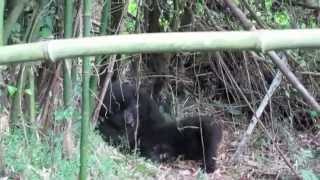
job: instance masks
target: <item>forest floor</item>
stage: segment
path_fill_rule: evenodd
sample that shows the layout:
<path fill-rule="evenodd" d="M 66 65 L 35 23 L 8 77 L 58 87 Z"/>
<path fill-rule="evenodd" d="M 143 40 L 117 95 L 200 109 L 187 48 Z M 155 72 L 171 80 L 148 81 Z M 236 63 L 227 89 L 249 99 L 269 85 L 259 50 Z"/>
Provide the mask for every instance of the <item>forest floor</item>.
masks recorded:
<path fill-rule="evenodd" d="M 287 130 L 284 125 L 281 131 L 278 131 L 275 139 L 279 148 L 288 161 L 287 165 L 277 149 L 258 127 L 255 132 L 251 137 L 250 144 L 239 163 L 235 164 L 230 163 L 239 142 L 244 131 L 238 130 L 246 127 L 234 127 L 229 121 L 224 123 L 223 140 L 219 149 L 219 155 L 217 159 L 217 165 L 218 169 L 212 174 L 205 174 L 201 172 L 199 162 L 177 160 L 176 162 L 165 164 L 156 164 L 135 155 L 121 153 L 115 148 L 104 143 L 100 136 L 92 132 L 90 136 L 90 173 L 91 179 L 179 179 L 183 180 L 194 179 L 239 179 L 243 180 L 250 179 L 296 179 L 293 172 L 289 167 L 293 168 L 295 172 L 307 179 L 318 179 L 320 174 L 320 132 L 295 133 Z M 33 137 L 28 138 L 23 130 L 8 132 L 1 130 L 1 137 L 0 147 L 2 147 L 0 154 L 0 159 L 6 169 L 0 180 L 13 179 L 77 179 L 79 164 L 79 136 L 78 132 L 80 126 L 77 122 L 74 127 L 76 143 L 74 150 L 74 154 L 72 158 L 65 158 L 63 151 L 63 134 L 55 133 L 51 136 Z M 0 120 L 2 121 L 8 117 L 2 114 Z"/>
<path fill-rule="evenodd" d="M 213 174 L 204 175 L 205 179 L 239 179 L 243 180 L 248 179 L 297 179 L 289 167 L 290 166 L 299 174 L 306 174 L 302 177 L 310 177 L 312 180 L 313 175 L 307 175 L 310 170 L 318 177 L 314 177 L 315 179 L 319 178 L 320 172 L 320 131 L 313 133 L 302 133 L 298 134 L 294 137 L 290 135 L 295 147 L 289 147 L 294 145 L 287 142 L 277 142 L 277 146 L 281 149 L 281 153 L 283 153 L 289 164 L 286 164 L 285 161 L 275 146 L 266 142 L 268 140 L 264 137 L 263 132 L 254 133 L 249 147 L 242 157 L 239 163 L 235 164 L 230 163 L 243 132 L 237 131 L 232 127 L 225 127 L 223 140 L 220 146 L 217 169 Z M 192 161 L 175 161 L 177 162 L 160 166 L 159 179 L 199 179 L 199 163 Z"/>

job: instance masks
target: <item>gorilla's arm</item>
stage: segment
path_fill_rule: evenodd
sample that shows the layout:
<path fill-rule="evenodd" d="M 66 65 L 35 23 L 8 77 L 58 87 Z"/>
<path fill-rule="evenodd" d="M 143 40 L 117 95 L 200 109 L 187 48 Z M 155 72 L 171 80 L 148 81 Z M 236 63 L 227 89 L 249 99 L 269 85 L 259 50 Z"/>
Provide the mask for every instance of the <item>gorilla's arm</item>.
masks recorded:
<path fill-rule="evenodd" d="M 222 128 L 220 124 L 213 121 L 213 118 L 206 116 L 197 116 L 195 117 L 190 117 L 182 119 L 179 123 L 179 129 L 176 123 L 172 122 L 168 122 L 163 124 L 159 126 L 154 129 L 149 129 L 149 135 L 142 137 L 141 146 L 141 151 L 143 155 L 152 159 L 152 160 L 159 161 L 170 160 L 177 157 L 182 154 L 186 159 L 201 160 L 203 161 L 203 167 L 205 168 L 206 172 L 210 173 L 214 171 L 216 167 L 216 160 L 218 147 L 220 142 L 222 138 Z"/>

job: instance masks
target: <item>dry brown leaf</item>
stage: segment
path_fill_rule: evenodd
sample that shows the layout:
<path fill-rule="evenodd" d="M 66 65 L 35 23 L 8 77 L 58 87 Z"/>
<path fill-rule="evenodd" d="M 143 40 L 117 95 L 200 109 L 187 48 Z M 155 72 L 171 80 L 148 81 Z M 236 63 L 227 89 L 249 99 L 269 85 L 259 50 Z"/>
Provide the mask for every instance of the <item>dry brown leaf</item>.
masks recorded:
<path fill-rule="evenodd" d="M 75 148 L 74 141 L 74 137 L 72 133 L 72 129 L 71 122 L 68 122 L 67 128 L 65 128 L 64 134 L 63 145 L 63 149 L 64 157 L 66 157 L 68 159 L 72 158 L 73 153 L 74 155 Z"/>
<path fill-rule="evenodd" d="M 8 115 L 4 114 L 5 113 L 0 113 L 0 137 L 2 137 L 6 134 L 9 133 L 9 119 Z"/>

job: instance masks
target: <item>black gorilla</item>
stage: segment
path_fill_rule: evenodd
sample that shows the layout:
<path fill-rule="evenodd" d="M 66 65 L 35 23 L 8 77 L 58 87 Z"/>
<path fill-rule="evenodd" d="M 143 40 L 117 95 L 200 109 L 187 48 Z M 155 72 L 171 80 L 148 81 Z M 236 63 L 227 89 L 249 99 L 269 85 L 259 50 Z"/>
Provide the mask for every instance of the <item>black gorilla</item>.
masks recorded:
<path fill-rule="evenodd" d="M 135 143 L 139 142 L 140 137 L 143 136 L 145 129 L 153 128 L 153 127 L 165 122 L 165 120 L 159 111 L 158 107 L 154 101 L 143 91 L 141 89 L 138 93 L 135 87 L 128 83 L 121 83 L 120 81 L 116 81 L 111 84 L 107 90 L 106 96 L 103 101 L 104 105 L 100 111 L 98 124 L 96 129 L 98 129 L 106 141 L 110 141 L 110 139 L 117 144 L 121 143 L 121 139 L 124 137 L 128 142 L 131 148 L 135 147 Z M 135 136 L 135 132 L 137 132 L 137 140 L 136 142 Z"/>
<path fill-rule="evenodd" d="M 151 130 L 145 129 L 149 135 L 142 137 L 141 144 L 141 154 L 156 161 L 166 161 L 171 160 L 179 156 L 179 155 L 183 155 L 184 159 L 197 160 L 203 160 L 203 168 L 209 173 L 213 172 L 216 167 L 216 160 L 218 147 L 220 142 L 222 138 L 222 127 L 220 123 L 213 121 L 213 118 L 206 116 L 198 116 L 192 117 L 185 118 L 179 122 L 179 126 L 175 122 L 165 123 Z"/>
<path fill-rule="evenodd" d="M 174 122 L 166 122 L 159 110 L 156 104 L 145 92 L 141 91 L 137 92 L 136 88 L 128 83 L 121 83 L 117 80 L 107 89 L 107 93 L 104 99 L 104 104 L 107 108 L 103 107 L 100 112 L 100 116 L 97 127 L 100 132 L 106 141 L 111 141 L 119 145 L 124 137 L 129 145 L 130 149 L 133 149 L 137 142 L 142 155 L 156 161 L 166 161 L 176 159 L 179 155 L 183 155 L 185 159 L 198 160 L 203 160 L 203 166 L 208 173 L 215 171 L 216 165 L 217 150 L 222 137 L 222 128 L 220 124 L 213 121 L 213 118 L 206 116 L 198 116 L 185 118 L 178 123 Z"/>

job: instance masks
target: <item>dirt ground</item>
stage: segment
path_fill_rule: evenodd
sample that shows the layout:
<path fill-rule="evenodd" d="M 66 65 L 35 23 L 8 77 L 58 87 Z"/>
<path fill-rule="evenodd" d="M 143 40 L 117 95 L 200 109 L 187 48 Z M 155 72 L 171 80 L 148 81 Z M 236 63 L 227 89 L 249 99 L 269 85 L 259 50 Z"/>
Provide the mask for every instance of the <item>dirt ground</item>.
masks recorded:
<path fill-rule="evenodd" d="M 252 179 L 294 179 L 298 179 L 290 168 L 289 165 L 293 168 L 296 173 L 299 173 L 299 168 L 297 168 L 297 164 L 302 163 L 295 157 L 300 156 L 300 151 L 304 148 L 309 148 L 318 152 L 320 151 L 320 132 L 310 133 L 301 133 L 293 137 L 297 147 L 293 149 L 289 149 L 291 145 L 285 141 L 281 141 L 278 136 L 277 144 L 289 164 L 288 166 L 284 159 L 280 154 L 275 145 L 269 144 L 264 144 L 259 147 L 256 146 L 261 136 L 264 136 L 262 132 L 254 133 L 249 146 L 242 156 L 240 162 L 236 164 L 232 163 L 232 158 L 239 142 L 241 139 L 243 132 L 238 131 L 229 125 L 225 125 L 223 133 L 224 137 L 219 149 L 219 155 L 217 161 L 217 166 L 218 168 L 214 173 L 205 175 L 200 173 L 200 163 L 193 161 L 181 161 L 177 160 L 176 162 L 168 164 L 162 164 L 160 167 L 161 171 L 158 175 L 157 179 L 180 179 L 182 180 L 201 179 L 202 175 L 206 179 L 228 180 L 235 179 L 247 180 Z M 320 174 L 320 157 L 310 160 L 305 160 L 304 165 L 307 169 L 312 169 L 315 174 Z M 260 129 L 256 129 L 257 131 L 261 131 Z"/>

